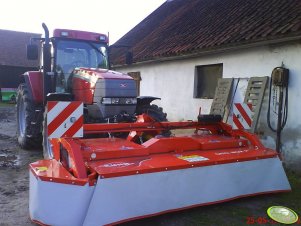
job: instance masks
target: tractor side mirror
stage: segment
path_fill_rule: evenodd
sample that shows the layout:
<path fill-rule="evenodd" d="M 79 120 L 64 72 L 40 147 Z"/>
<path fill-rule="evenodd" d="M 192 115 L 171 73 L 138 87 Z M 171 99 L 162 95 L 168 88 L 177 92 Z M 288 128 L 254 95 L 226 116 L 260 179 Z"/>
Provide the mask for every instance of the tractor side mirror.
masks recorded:
<path fill-rule="evenodd" d="M 28 44 L 27 47 L 27 59 L 30 60 L 37 60 L 38 58 L 38 46 L 33 44 Z"/>
<path fill-rule="evenodd" d="M 131 65 L 133 62 L 133 53 L 131 51 L 127 51 L 125 58 L 126 56 L 126 63 L 127 65 Z"/>

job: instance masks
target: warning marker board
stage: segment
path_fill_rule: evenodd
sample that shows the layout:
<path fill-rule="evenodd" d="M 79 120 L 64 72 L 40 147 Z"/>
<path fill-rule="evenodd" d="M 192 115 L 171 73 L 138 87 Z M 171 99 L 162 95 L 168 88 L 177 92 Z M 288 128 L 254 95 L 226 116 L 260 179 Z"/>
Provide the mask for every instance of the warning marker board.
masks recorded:
<path fill-rule="evenodd" d="M 233 129 L 244 129 L 246 130 L 251 129 L 252 123 L 252 106 L 251 104 L 239 103 L 234 103 L 233 110 Z"/>
<path fill-rule="evenodd" d="M 47 132 L 49 138 L 72 137 L 83 137 L 83 103 L 78 101 L 71 102 L 55 101 L 49 101 L 47 104 Z"/>

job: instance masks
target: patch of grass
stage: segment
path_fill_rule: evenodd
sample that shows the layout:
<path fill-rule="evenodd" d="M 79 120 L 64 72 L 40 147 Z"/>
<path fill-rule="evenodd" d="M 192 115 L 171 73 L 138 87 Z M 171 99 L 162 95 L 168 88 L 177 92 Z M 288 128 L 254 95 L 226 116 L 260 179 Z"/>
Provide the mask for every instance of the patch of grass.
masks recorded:
<path fill-rule="evenodd" d="M 301 216 L 301 175 L 297 175 L 293 172 L 288 171 L 287 174 L 288 178 L 292 188 L 292 192 L 280 194 L 276 201 L 278 205 L 285 205 L 290 208 L 291 208 Z M 284 203 L 286 204 L 281 204 Z"/>
<path fill-rule="evenodd" d="M 15 105 L 15 103 L 3 102 L 0 101 L 0 107 L 14 107 Z"/>

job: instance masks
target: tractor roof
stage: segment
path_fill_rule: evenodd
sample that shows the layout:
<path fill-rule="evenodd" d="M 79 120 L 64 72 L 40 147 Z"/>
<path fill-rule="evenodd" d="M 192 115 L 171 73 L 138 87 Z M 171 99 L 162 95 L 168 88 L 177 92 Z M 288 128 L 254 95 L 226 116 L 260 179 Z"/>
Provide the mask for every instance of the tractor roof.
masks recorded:
<path fill-rule="evenodd" d="M 64 29 L 55 29 L 53 32 L 53 37 L 58 37 L 74 39 L 91 41 L 95 41 L 108 43 L 108 39 L 107 35 L 103 35 L 105 34 L 91 32 L 74 30 Z"/>

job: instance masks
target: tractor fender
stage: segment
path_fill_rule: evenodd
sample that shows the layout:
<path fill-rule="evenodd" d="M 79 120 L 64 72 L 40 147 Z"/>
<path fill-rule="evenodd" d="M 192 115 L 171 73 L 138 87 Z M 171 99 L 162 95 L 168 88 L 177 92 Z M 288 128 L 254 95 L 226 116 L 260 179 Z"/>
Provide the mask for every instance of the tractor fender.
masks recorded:
<path fill-rule="evenodd" d="M 161 100 L 161 98 L 149 96 L 138 96 L 137 99 L 137 106 L 148 105 L 153 101 L 159 99 L 157 100 Z"/>
<path fill-rule="evenodd" d="M 43 101 L 43 87 L 42 76 L 42 72 L 36 71 L 28 71 L 30 72 L 25 72 L 22 76 L 26 85 L 28 89 L 29 95 L 34 104 L 41 104 Z"/>

